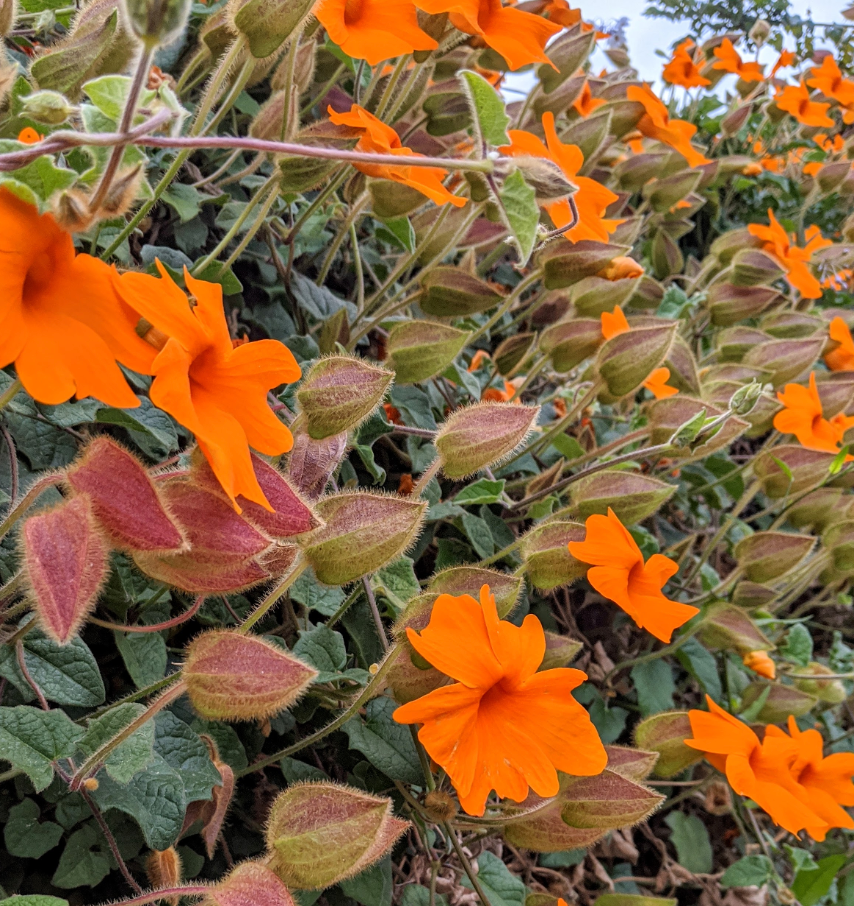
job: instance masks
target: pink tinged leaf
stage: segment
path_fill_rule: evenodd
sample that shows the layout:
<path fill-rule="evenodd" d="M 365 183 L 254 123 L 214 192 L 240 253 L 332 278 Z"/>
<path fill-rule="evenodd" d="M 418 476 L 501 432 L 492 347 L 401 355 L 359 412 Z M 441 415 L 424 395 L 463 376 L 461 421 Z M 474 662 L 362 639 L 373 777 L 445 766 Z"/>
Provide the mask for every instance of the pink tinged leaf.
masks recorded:
<path fill-rule="evenodd" d="M 144 574 L 179 590 L 194 594 L 231 594 L 246 590 L 270 579 L 272 575 L 254 559 L 229 556 L 224 554 L 192 551 L 173 555 L 141 553 L 134 554 L 134 562 Z"/>
<path fill-rule="evenodd" d="M 25 569 L 41 626 L 51 638 L 63 645 L 71 640 L 94 605 L 108 567 L 108 547 L 97 529 L 89 501 L 84 497 L 75 497 L 54 508 L 30 517 L 24 524 L 22 532 Z"/>
<path fill-rule="evenodd" d="M 201 906 L 295 906 L 295 902 L 287 888 L 272 870 L 259 862 L 244 862 L 236 867 L 226 878 L 213 887 L 202 902 Z"/>
<path fill-rule="evenodd" d="M 177 551 L 185 546 L 184 538 L 170 517 L 154 484 L 142 464 L 132 455 L 108 437 L 102 436 L 95 439 L 88 445 L 84 453 L 67 471 L 66 478 L 73 490 L 90 498 L 95 517 L 114 546 L 130 550 L 155 551 Z"/>
<path fill-rule="evenodd" d="M 203 817 L 204 823 L 201 835 L 205 843 L 208 859 L 213 859 L 218 839 L 235 789 L 235 779 L 233 771 L 230 766 L 223 762 L 216 762 L 215 764 L 222 778 L 222 785 L 213 788 L 211 801 L 204 804 L 209 808 Z"/>

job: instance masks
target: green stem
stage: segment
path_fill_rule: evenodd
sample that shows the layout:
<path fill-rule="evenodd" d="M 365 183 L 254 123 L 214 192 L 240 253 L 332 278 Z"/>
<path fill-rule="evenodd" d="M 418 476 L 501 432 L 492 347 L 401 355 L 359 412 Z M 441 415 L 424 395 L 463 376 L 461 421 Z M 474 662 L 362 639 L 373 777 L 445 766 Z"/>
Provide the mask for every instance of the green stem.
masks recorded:
<path fill-rule="evenodd" d="M 325 625 L 330 629 L 342 618 L 359 597 L 363 589 L 358 584 L 346 598 L 339 607 L 327 621 Z"/>
<path fill-rule="evenodd" d="M 412 491 L 412 497 L 417 498 L 423 495 L 426 488 L 432 479 L 437 475 L 443 464 L 441 457 L 437 457 L 422 475 Z"/>
<path fill-rule="evenodd" d="M 483 906 L 493 906 L 478 879 L 477 874 L 474 870 L 460 843 L 455 830 L 449 822 L 443 822 L 443 827 L 450 840 L 456 854 L 471 884 Z"/>
<path fill-rule="evenodd" d="M 294 566 L 290 573 L 264 598 L 253 612 L 236 631 L 242 634 L 247 634 L 251 628 L 257 624 L 281 598 L 285 593 L 308 567 L 308 561 L 300 559 Z"/>
<path fill-rule="evenodd" d="M 117 901 L 112 901 L 108 906 L 143 906 L 163 900 L 176 900 L 180 897 L 195 897 L 202 896 L 210 892 L 211 888 L 209 885 L 197 884 L 193 885 L 182 885 L 161 888 L 133 898 Z"/>
<path fill-rule="evenodd" d="M 12 402 L 15 397 L 23 388 L 23 386 L 20 379 L 16 378 L 2 394 L 0 394 L 0 413 Z"/>
<path fill-rule="evenodd" d="M 10 511 L 0 525 L 0 540 L 4 537 L 43 492 L 60 484 L 62 480 L 62 476 L 58 474 L 48 474 L 34 482 L 28 491 Z"/>
<path fill-rule="evenodd" d="M 541 279 L 542 271 L 537 269 L 517 284 L 494 314 L 480 327 L 473 333 L 467 342 L 471 344 L 497 324 L 511 308 L 514 303 L 523 295 L 525 291 Z"/>

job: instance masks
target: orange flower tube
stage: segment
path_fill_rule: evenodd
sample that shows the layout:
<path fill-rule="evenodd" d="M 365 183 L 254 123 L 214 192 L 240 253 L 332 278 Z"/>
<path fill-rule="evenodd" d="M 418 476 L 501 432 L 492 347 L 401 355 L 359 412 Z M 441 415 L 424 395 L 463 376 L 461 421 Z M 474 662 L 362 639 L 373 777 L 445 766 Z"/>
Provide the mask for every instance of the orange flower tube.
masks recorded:
<path fill-rule="evenodd" d="M 808 265 L 814 252 L 831 245 L 831 241 L 821 237 L 819 228 L 815 226 L 808 228 L 805 233 L 807 244 L 802 248 L 795 245 L 781 224 L 776 219 L 770 208 L 768 213 L 770 225 L 748 224 L 750 234 L 763 241 L 763 249 L 777 259 L 786 270 L 786 280 L 791 286 L 799 291 L 804 298 L 812 299 L 822 297 L 822 286 L 810 271 Z"/>
<path fill-rule="evenodd" d="M 627 99 L 642 104 L 645 111 L 638 124 L 638 131 L 647 137 L 668 145 L 683 155 L 690 166 L 697 167 L 710 161 L 690 143 L 698 128 L 684 120 L 671 119 L 666 107 L 647 85 L 640 86 L 632 85 L 627 88 Z"/>
<path fill-rule="evenodd" d="M 854 425 L 854 418 L 840 413 L 829 420 L 824 418 L 822 403 L 818 393 L 814 371 L 810 373 L 808 388 L 795 384 L 787 384 L 782 392 L 778 392 L 777 396 L 784 409 L 775 415 L 773 423 L 775 429 L 783 433 L 794 434 L 801 445 L 809 449 L 837 453 L 847 430 Z"/>
<path fill-rule="evenodd" d="M 828 368 L 833 371 L 854 371 L 854 341 L 851 332 L 846 323 L 841 317 L 837 316 L 829 324 L 829 338 L 840 345 L 825 356 L 824 361 Z"/>

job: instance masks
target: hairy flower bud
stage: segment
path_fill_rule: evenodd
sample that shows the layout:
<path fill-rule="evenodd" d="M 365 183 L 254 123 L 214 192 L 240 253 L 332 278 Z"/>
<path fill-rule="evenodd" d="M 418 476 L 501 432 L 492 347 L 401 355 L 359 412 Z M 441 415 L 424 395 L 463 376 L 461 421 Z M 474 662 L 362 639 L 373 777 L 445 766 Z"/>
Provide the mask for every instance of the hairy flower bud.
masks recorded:
<path fill-rule="evenodd" d="M 273 804 L 268 821 L 266 836 L 271 868 L 287 886 L 305 890 L 329 887 L 362 872 L 387 853 L 410 824 L 393 817 L 391 800 L 368 794 L 357 789 L 323 782 L 293 785 L 279 796 Z"/>
<path fill-rule="evenodd" d="M 771 340 L 749 350 L 744 358 L 744 364 L 770 372 L 769 383 L 777 387 L 795 379 L 814 363 L 823 350 L 824 339 L 820 337 L 810 338 Z"/>
<path fill-rule="evenodd" d="M 731 600 L 734 605 L 750 609 L 757 608 L 768 608 L 778 596 L 777 592 L 771 587 L 743 580 L 737 583 L 731 595 Z"/>
<path fill-rule="evenodd" d="M 317 506 L 318 515 L 326 522 L 308 538 L 304 550 L 304 555 L 313 568 L 319 581 L 329 585 L 342 585 L 374 572 L 401 556 L 418 537 L 427 504 L 420 500 L 380 494 L 346 492 L 324 498 Z"/>
<path fill-rule="evenodd" d="M 420 280 L 424 291 L 419 301 L 420 308 L 428 315 L 445 318 L 460 318 L 486 311 L 498 305 L 503 300 L 503 295 L 495 290 L 492 285 L 455 267 L 437 267 L 427 271 Z"/>
<path fill-rule="evenodd" d="M 269 867 L 259 861 L 239 863 L 225 878 L 209 888 L 200 902 L 200 906 L 295 906 L 295 901 L 285 885 Z"/>
<path fill-rule="evenodd" d="M 817 698 L 793 686 L 789 686 L 778 683 L 754 682 L 745 689 L 742 696 L 743 708 L 747 709 L 756 704 L 760 698 L 765 699 L 753 719 L 758 722 L 772 724 L 784 723 L 789 716 L 800 717 L 810 712 L 817 702 Z"/>
<path fill-rule="evenodd" d="M 536 340 L 536 335 L 532 333 L 520 333 L 508 337 L 499 344 L 494 353 L 493 357 L 495 365 L 501 375 L 505 377 L 510 377 L 525 360 Z"/>
<path fill-rule="evenodd" d="M 295 487 L 311 501 L 317 500 L 321 496 L 333 474 L 343 459 L 346 452 L 348 440 L 346 432 L 317 441 L 313 439 L 306 433 L 294 431 L 294 445 L 288 458 L 288 477 Z"/>
<path fill-rule="evenodd" d="M 814 547 L 815 539 L 809 536 L 772 531 L 767 532 L 757 532 L 742 539 L 734 548 L 734 557 L 748 580 L 759 583 L 768 582 L 784 575 L 796 567 L 807 557 Z"/>
<path fill-rule="evenodd" d="M 761 249 L 743 248 L 733 256 L 731 281 L 733 285 L 740 287 L 748 287 L 771 283 L 783 276 L 785 272 L 783 268 L 775 258 Z"/>
<path fill-rule="evenodd" d="M 530 806 L 530 814 L 524 815 L 505 825 L 503 829 L 504 839 L 512 845 L 536 852 L 558 852 L 586 848 L 601 839 L 608 832 L 600 828 L 582 829 L 570 827 L 564 822 L 561 813 L 563 800 L 560 793 L 554 800 L 543 800 L 531 793 L 523 805 Z"/>
<path fill-rule="evenodd" d="M 612 745 L 606 745 L 605 749 L 608 755 L 608 769 L 632 781 L 641 782 L 647 778 L 653 770 L 659 758 L 659 752 L 651 752 L 629 747 Z"/>
<path fill-rule="evenodd" d="M 575 522 L 563 521 L 554 521 L 535 526 L 525 535 L 522 545 L 522 554 L 527 575 L 533 586 L 542 591 L 549 591 L 557 587 L 569 584 L 587 574 L 588 565 L 579 561 L 569 553 L 568 542 L 578 542 L 584 540 L 586 532 L 584 525 Z"/>
<path fill-rule="evenodd" d="M 51 509 L 42 511 L 28 518 L 22 528 L 23 573 L 31 594 L 40 627 L 58 644 L 64 645 L 72 640 L 87 615 L 94 606 L 108 570 L 108 547 L 97 528 L 89 500 L 82 496 L 76 496 Z"/>
<path fill-rule="evenodd" d="M 660 175 L 662 167 L 669 155 L 665 153 L 655 153 L 646 152 L 631 155 L 614 167 L 614 174 L 618 181 L 620 188 L 633 193 L 640 191 L 646 184 Z"/>
<path fill-rule="evenodd" d="M 652 180 L 644 188 L 642 193 L 649 201 L 654 210 L 660 212 L 667 212 L 697 188 L 703 174 L 698 169 L 687 169 L 667 177 Z"/>
<path fill-rule="evenodd" d="M 416 383 L 434 377 L 449 367 L 468 341 L 469 333 L 437 322 L 417 320 L 398 323 L 390 330 L 387 343 L 390 366 L 394 369 L 397 382 L 401 384 Z"/>
<path fill-rule="evenodd" d="M 848 520 L 835 521 L 825 531 L 822 537 L 822 546 L 830 552 L 834 569 L 844 575 L 854 575 L 854 521 Z"/>
<path fill-rule="evenodd" d="M 599 351 L 596 362 L 596 369 L 612 397 L 621 398 L 638 389 L 654 370 L 662 365 L 669 352 L 678 324 L 674 322 L 655 326 L 634 328 L 605 341 Z"/>
<path fill-rule="evenodd" d="M 773 499 L 778 499 L 805 491 L 829 474 L 829 468 L 835 458 L 833 453 L 806 449 L 798 445 L 778 445 L 757 458 L 754 467 L 755 476 L 762 482 L 764 494 Z"/>
<path fill-rule="evenodd" d="M 539 260 L 544 269 L 543 284 L 549 290 L 566 288 L 589 276 L 595 276 L 616 257 L 626 255 L 629 251 L 629 247 L 609 244 L 588 240 L 571 243 L 565 240 L 558 240 L 548 245 L 540 255 Z"/>
<path fill-rule="evenodd" d="M 178 38 L 185 28 L 190 10 L 190 0 L 124 0 L 128 21 L 133 32 L 149 49 L 160 45 L 168 45 Z"/>
<path fill-rule="evenodd" d="M 549 45 L 549 60 L 552 65 L 544 64 L 537 69 L 545 93 L 550 94 L 568 79 L 572 77 L 585 62 L 594 47 L 595 35 L 593 31 L 581 32 L 576 29 L 567 29 Z"/>
<path fill-rule="evenodd" d="M 566 787 L 562 817 L 564 822 L 571 827 L 586 829 L 597 828 L 611 830 L 633 825 L 646 818 L 663 802 L 665 797 L 611 770 L 607 769 L 600 774 L 592 777 L 572 778 Z"/>
<path fill-rule="evenodd" d="M 763 285 L 745 287 L 726 282 L 719 282 L 710 288 L 708 295 L 709 311 L 712 323 L 717 326 L 730 326 L 744 320 L 756 317 L 782 299 L 781 294 L 775 289 Z"/>
<path fill-rule="evenodd" d="M 48 125 L 60 125 L 68 120 L 76 110 L 63 95 L 57 92 L 48 90 L 43 90 L 21 97 L 22 107 L 21 115 L 36 122 Z M 0 23 L 0 35 L 2 32 L 2 23 Z"/>
<path fill-rule="evenodd" d="M 297 393 L 297 398 L 306 421 L 309 436 L 318 440 L 353 430 L 376 409 L 385 395 L 394 377 L 391 372 L 360 359 L 341 356 L 331 356 L 317 360 L 302 382 Z"/>
<path fill-rule="evenodd" d="M 818 172 L 815 177 L 821 191 L 827 195 L 832 193 L 837 190 L 846 179 L 851 171 L 851 162 L 848 160 L 841 160 L 825 163 Z"/>
<path fill-rule="evenodd" d="M 428 591 L 435 594 L 447 594 L 455 596 L 466 594 L 478 599 L 482 586 L 487 584 L 496 601 L 496 606 L 499 617 L 504 618 L 515 608 L 524 581 L 521 577 L 481 567 L 464 565 L 448 568 L 437 573 L 432 577 L 427 587 Z"/>
<path fill-rule="evenodd" d="M 307 19 L 314 4 L 314 0 L 238 0 L 233 6 L 232 14 L 235 29 L 246 37 L 252 55 L 259 59 L 265 59 L 273 55 L 285 41 L 298 31 Z"/>
<path fill-rule="evenodd" d="M 676 240 L 664 229 L 659 229 L 654 235 L 650 251 L 651 260 L 655 277 L 662 280 L 670 276 L 682 272 L 684 265 L 684 256 Z"/>
<path fill-rule="evenodd" d="M 164 851 L 153 850 L 146 861 L 146 872 L 150 885 L 154 889 L 175 887 L 181 883 L 182 877 L 182 866 L 180 856 L 173 845 Z M 167 901 L 176 906 L 179 898 L 171 898 Z"/>
<path fill-rule="evenodd" d="M 534 425 L 540 410 L 539 408 L 508 403 L 486 402 L 458 409 L 449 416 L 436 436 L 435 445 L 442 460 L 443 472 L 450 478 L 465 478 L 506 458 L 523 442 Z"/>
<path fill-rule="evenodd" d="M 749 119 L 754 106 L 750 103 L 744 103 L 737 106 L 726 114 L 720 121 L 720 130 L 722 135 L 727 138 L 737 135 Z"/>
<path fill-rule="evenodd" d="M 795 687 L 800 691 L 816 697 L 820 701 L 835 705 L 842 703 L 848 696 L 844 685 L 839 679 L 823 679 L 822 677 L 832 675 L 834 671 L 828 667 L 817 662 L 811 662 L 805 667 L 796 667 L 792 673 Z"/>
<path fill-rule="evenodd" d="M 545 631 L 546 649 L 539 671 L 565 667 L 572 662 L 584 646 L 582 642 L 550 631 Z"/>
<path fill-rule="evenodd" d="M 687 712 L 663 712 L 642 720 L 635 728 L 635 743 L 642 749 L 658 753 L 659 757 L 655 765 L 654 774 L 659 777 L 668 778 L 680 773 L 691 765 L 702 759 L 702 753 L 685 745 L 685 739 L 691 738 L 693 734 Z"/>
<path fill-rule="evenodd" d="M 283 649 L 258 637 L 227 630 L 210 630 L 195 638 L 189 645 L 182 675 L 193 707 L 204 719 L 238 721 L 271 717 L 292 705 L 308 687 L 317 675 L 317 671 Z"/>
<path fill-rule="evenodd" d="M 573 318 L 570 320 L 559 322 L 547 328 L 540 337 L 540 348 L 550 356 L 553 368 L 560 373 L 567 373 L 594 353 L 603 342 L 603 338 L 600 320 L 591 318 Z"/>
<path fill-rule="evenodd" d="M 650 442 L 655 445 L 669 442 L 678 446 L 675 434 L 692 419 L 701 417 L 704 412 L 706 418 L 715 418 L 723 414 L 723 410 L 710 404 L 682 394 L 655 401 L 649 408 L 649 419 L 651 427 Z M 748 423 L 734 416 L 727 419 L 714 433 L 710 432 L 699 437 L 696 447 L 691 445 L 692 441 L 684 446 L 690 446 L 692 455 L 698 458 L 704 457 L 716 450 L 726 447 L 749 427 Z M 698 426 L 701 430 L 703 425 Z"/>
<path fill-rule="evenodd" d="M 592 514 L 606 515 L 610 507 L 620 519 L 627 526 L 639 522 L 656 512 L 675 492 L 675 487 L 652 477 L 638 473 L 612 469 L 596 473 L 571 485 L 569 496 L 570 502 L 566 510 L 581 522 Z"/>
<path fill-rule="evenodd" d="M 74 491 L 87 496 L 91 502 L 93 512 L 104 532 L 115 547 L 136 551 L 176 551 L 187 547 L 181 531 L 169 513 L 161 492 L 144 467 L 132 454 L 106 435 L 101 435 L 93 439 L 66 472 L 66 480 Z"/>
<path fill-rule="evenodd" d="M 757 627 L 747 614 L 737 607 L 725 603 L 711 606 L 704 618 L 700 630 L 700 638 L 709 647 L 721 650 L 733 650 L 742 655 L 761 650 L 770 650 L 775 647 L 770 641 Z"/>

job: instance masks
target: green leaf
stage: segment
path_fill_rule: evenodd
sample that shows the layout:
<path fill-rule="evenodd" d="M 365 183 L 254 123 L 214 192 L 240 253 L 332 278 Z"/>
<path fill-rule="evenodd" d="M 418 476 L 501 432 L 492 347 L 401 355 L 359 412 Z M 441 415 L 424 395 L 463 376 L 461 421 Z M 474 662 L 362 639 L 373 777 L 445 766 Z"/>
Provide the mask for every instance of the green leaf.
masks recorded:
<path fill-rule="evenodd" d="M 429 888 L 418 884 L 411 883 L 404 886 L 401 895 L 400 906 L 430 906 L 430 892 Z M 435 897 L 436 906 L 448 906 L 447 896 L 438 893 Z"/>
<path fill-rule="evenodd" d="M 465 533 L 479 557 L 484 558 L 490 557 L 495 552 L 494 539 L 487 523 L 478 516 L 465 512 L 460 518 Z"/>
<path fill-rule="evenodd" d="M 105 762 L 105 767 L 109 776 L 119 783 L 126 784 L 139 772 L 144 770 L 153 761 L 154 725 L 149 720 L 138 729 L 109 754 Z M 98 718 L 89 722 L 85 735 L 78 745 L 86 757 L 93 755 L 99 748 L 113 738 L 147 710 L 144 705 L 131 703 L 119 704 Z"/>
<path fill-rule="evenodd" d="M 322 322 L 328 319 L 343 307 L 347 310 L 348 317 L 351 323 L 355 320 L 358 313 L 356 307 L 352 303 L 337 296 L 325 287 L 318 286 L 311 280 L 295 271 L 291 275 L 291 289 L 298 304 L 310 314 L 315 320 Z"/>
<path fill-rule="evenodd" d="M 433 431 L 437 431 L 437 424 L 435 420 L 429 398 L 424 391 L 416 387 L 394 385 L 391 390 L 390 395 L 391 404 L 401 412 L 405 424 L 411 427 L 417 427 Z"/>
<path fill-rule="evenodd" d="M 478 859 L 478 880 L 490 902 L 491 906 L 523 906 L 527 892 L 524 883 L 510 872 L 505 863 L 491 852 L 485 851 Z M 462 878 L 462 886 L 473 889 L 471 883 L 466 876 Z"/>
<path fill-rule="evenodd" d="M 760 886 L 766 883 L 773 877 L 774 867 L 770 860 L 764 855 L 751 855 L 743 858 L 734 863 L 726 870 L 719 883 L 722 888 Z"/>
<path fill-rule="evenodd" d="M 65 646 L 59 646 L 37 629 L 24 636 L 23 643 L 25 665 L 32 678 L 49 701 L 62 705 L 93 707 L 104 702 L 106 693 L 97 663 L 91 651 L 81 639 L 76 638 Z M 31 689 L 21 673 L 12 651 L 7 647 L 0 650 L 0 675 L 10 681 L 30 699 Z"/>
<path fill-rule="evenodd" d="M 698 816 L 673 810 L 664 820 L 672 830 L 671 841 L 676 848 L 678 861 L 682 867 L 693 873 L 711 873 L 713 866 L 713 854 L 708 832 L 703 822 Z"/>
<path fill-rule="evenodd" d="M 828 893 L 835 878 L 847 860 L 846 854 L 830 855 L 819 860 L 817 869 L 799 871 L 795 877 L 792 886 L 792 890 L 801 906 L 814 906 Z"/>
<path fill-rule="evenodd" d="M 162 711 L 154 719 L 155 731 L 154 751 L 177 773 L 183 782 L 186 801 L 210 800 L 213 787 L 221 785 L 221 776 L 211 760 L 207 746 L 195 731 L 170 711 Z"/>
<path fill-rule="evenodd" d="M 129 675 L 139 690 L 158 681 L 164 677 L 168 658 L 165 640 L 160 633 L 126 633 L 114 632 L 116 644 Z"/>
<path fill-rule="evenodd" d="M 520 171 L 514 170 L 504 181 L 499 197 L 505 220 L 520 257 L 520 265 L 524 266 L 530 258 L 536 241 L 540 214 L 535 191 L 525 180 Z"/>
<path fill-rule="evenodd" d="M 645 717 L 659 712 L 673 709 L 674 705 L 673 697 L 676 690 L 671 667 L 666 661 L 660 659 L 644 663 L 636 664 L 631 671 L 631 677 L 637 691 L 641 714 Z"/>
<path fill-rule="evenodd" d="M 4 830 L 4 838 L 9 855 L 25 858 L 38 859 L 57 846 L 63 834 L 63 829 L 60 825 L 50 821 L 39 823 L 40 810 L 35 801 L 26 797 L 22 802 L 10 808 Z"/>
<path fill-rule="evenodd" d="M 377 464 L 372 447 L 360 444 L 357 444 L 352 447 L 357 454 L 371 477 L 374 485 L 383 484 L 386 478 L 386 471 Z"/>
<path fill-rule="evenodd" d="M 496 90 L 480 75 L 467 69 L 457 74 L 471 105 L 475 131 L 475 138 L 478 145 L 495 147 L 510 144 L 507 128 L 510 123 L 503 100 Z"/>
<path fill-rule="evenodd" d="M 687 671 L 695 677 L 706 693 L 719 703 L 723 700 L 723 692 L 717 664 L 714 655 L 710 652 L 695 638 L 689 638 L 676 653 L 676 657 Z"/>
<path fill-rule="evenodd" d="M 147 397 L 142 397 L 140 407 L 133 409 L 106 408 L 98 412 L 96 419 L 97 423 L 114 425 L 124 428 L 139 448 L 155 459 L 161 459 L 178 449 L 178 438 L 175 426 L 169 415 L 153 405 Z"/>
<path fill-rule="evenodd" d="M 291 599 L 303 605 L 310 610 L 314 610 L 327 617 L 333 616 L 345 599 L 343 591 L 337 587 L 328 587 L 320 585 L 314 577 L 312 572 L 308 570 L 300 576 L 290 589 L 290 595 Z"/>
<path fill-rule="evenodd" d="M 317 683 L 325 683 L 335 679 L 344 668 L 347 661 L 347 651 L 341 634 L 323 625 L 319 625 L 309 630 L 300 632 L 300 636 L 293 648 L 293 654 L 318 670 L 319 674 L 315 681 Z"/>
<path fill-rule="evenodd" d="M 562 434 L 551 440 L 551 445 L 556 449 L 570 462 L 573 460 L 584 456 L 585 452 L 577 439 L 567 434 Z"/>
<path fill-rule="evenodd" d="M 4 414 L 10 432 L 20 453 L 27 459 L 33 470 L 57 468 L 68 464 L 76 455 L 77 445 L 73 437 L 45 421 L 39 420 L 38 410 L 32 401 L 25 398 L 16 401 L 6 409 Z"/>
<path fill-rule="evenodd" d="M 88 398 L 78 401 L 72 401 L 53 406 L 45 404 L 36 404 L 38 411 L 52 424 L 61 428 L 67 428 L 94 422 L 98 411 L 104 407 L 103 403 L 92 398 Z"/>
<path fill-rule="evenodd" d="M 416 237 L 414 229 L 408 217 L 403 216 L 390 219 L 384 221 L 384 226 L 391 235 L 406 251 L 410 253 L 414 252 L 416 244 Z"/>
<path fill-rule="evenodd" d="M 371 764 L 391 779 L 405 783 L 423 783 L 423 774 L 409 727 L 395 722 L 392 715 L 397 706 L 388 696 L 373 699 L 367 706 L 365 720 L 358 716 L 345 723 L 342 729 L 348 735 L 350 748 L 360 751 Z"/>
<path fill-rule="evenodd" d="M 68 901 L 63 899 L 44 895 L 17 895 L 1 900 L 7 906 L 69 906 Z"/>
<path fill-rule="evenodd" d="M 117 75 L 107 75 L 92 80 L 84 84 L 83 90 L 98 110 L 107 117 L 118 123 L 122 115 L 132 80 L 129 76 Z M 155 98 L 155 92 L 148 90 L 143 90 L 138 106 L 145 106 Z"/>
<path fill-rule="evenodd" d="M 200 212 L 203 197 L 197 189 L 190 185 L 173 182 L 163 195 L 163 200 L 177 212 L 182 223 L 187 223 L 197 217 Z"/>
<path fill-rule="evenodd" d="M 390 857 L 386 857 L 380 862 L 353 878 L 341 882 L 339 886 L 345 895 L 355 900 L 363 906 L 391 906 L 393 888 L 391 862 Z"/>
<path fill-rule="evenodd" d="M 174 843 L 180 833 L 183 823 L 186 805 L 183 781 L 176 771 L 159 755 L 155 755 L 154 760 L 146 770 L 135 775 L 128 785 L 120 785 L 107 775 L 99 776 L 100 786 L 92 795 L 103 810 L 115 809 L 131 816 L 139 825 L 150 848 L 160 850 L 166 849 Z"/>
<path fill-rule="evenodd" d="M 68 889 L 84 886 L 95 887 L 109 874 L 111 867 L 111 859 L 101 847 L 107 845 L 102 835 L 91 825 L 87 824 L 73 833 L 66 844 L 51 882 L 54 886 Z"/>
<path fill-rule="evenodd" d="M 391 602 L 398 611 L 402 610 L 408 601 L 420 593 L 421 587 L 414 570 L 414 561 L 410 558 L 404 556 L 378 571 L 372 579 L 372 584 L 376 592 L 384 594 Z"/>
<path fill-rule="evenodd" d="M 780 653 L 788 660 L 804 667 L 808 666 L 812 659 L 813 653 L 813 641 L 809 631 L 803 624 L 797 623 L 789 629 L 785 642 L 779 649 Z"/>
<path fill-rule="evenodd" d="M 503 492 L 506 483 L 505 479 L 493 481 L 488 479 L 480 479 L 462 490 L 453 499 L 454 503 L 463 506 L 484 505 L 493 504 L 499 501 Z"/>
<path fill-rule="evenodd" d="M 0 708 L 0 758 L 11 763 L 12 767 L 24 771 L 30 778 L 37 792 L 48 786 L 53 778 L 53 761 L 73 756 L 78 741 L 83 735 L 83 730 L 75 725 L 64 712 L 57 710 L 45 711 L 28 706 L 18 706 L 13 708 L 5 707 Z"/>

